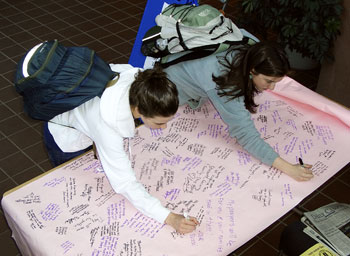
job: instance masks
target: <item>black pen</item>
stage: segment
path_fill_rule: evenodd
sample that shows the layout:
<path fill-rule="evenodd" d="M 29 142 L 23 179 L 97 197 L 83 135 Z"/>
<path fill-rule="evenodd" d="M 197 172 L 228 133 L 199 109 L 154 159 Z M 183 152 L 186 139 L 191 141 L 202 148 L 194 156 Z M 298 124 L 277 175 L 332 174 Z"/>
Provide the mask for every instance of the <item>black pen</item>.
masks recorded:
<path fill-rule="evenodd" d="M 299 162 L 302 167 L 304 167 L 304 165 L 303 161 L 299 156 Z"/>

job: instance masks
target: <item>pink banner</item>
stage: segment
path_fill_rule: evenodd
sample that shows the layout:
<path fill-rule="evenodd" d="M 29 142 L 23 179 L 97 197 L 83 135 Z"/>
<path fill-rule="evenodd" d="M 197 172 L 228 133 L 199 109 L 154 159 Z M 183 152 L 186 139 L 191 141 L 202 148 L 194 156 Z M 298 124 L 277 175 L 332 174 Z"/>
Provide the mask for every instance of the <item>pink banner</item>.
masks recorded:
<path fill-rule="evenodd" d="M 89 255 L 168 256 L 227 255 L 255 236 L 294 207 L 349 162 L 350 141 L 349 128 L 344 123 L 349 124 L 349 112 L 300 85 L 287 77 L 277 87 L 275 93 L 266 92 L 258 96 L 259 109 L 252 117 L 263 139 L 268 143 L 284 158 L 297 164 L 299 156 L 307 163 L 312 164 L 315 176 L 310 182 L 297 182 L 274 168 L 264 165 L 251 156 L 236 143 L 235 139 L 230 137 L 226 126 L 210 102 L 195 111 L 183 105 L 165 130 L 152 130 L 140 126 L 134 139 L 124 142 L 127 149 L 129 142 L 132 148 L 130 156 L 138 179 L 152 195 L 160 199 L 163 205 L 177 213 L 187 212 L 199 220 L 200 224 L 195 232 L 185 235 L 178 234 L 171 228 L 141 214 L 122 196 L 114 193 L 99 162 L 89 153 L 47 174 L 4 196 L 1 204 L 16 241 L 23 255 Z M 290 97 L 303 103 L 295 103 Z M 315 108 L 304 104 L 312 104 Z"/>

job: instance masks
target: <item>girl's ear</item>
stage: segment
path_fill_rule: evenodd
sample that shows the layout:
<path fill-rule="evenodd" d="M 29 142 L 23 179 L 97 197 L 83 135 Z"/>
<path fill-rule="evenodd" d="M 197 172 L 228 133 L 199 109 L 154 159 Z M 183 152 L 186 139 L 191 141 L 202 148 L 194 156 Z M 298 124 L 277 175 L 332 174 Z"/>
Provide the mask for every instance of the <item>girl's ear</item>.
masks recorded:
<path fill-rule="evenodd" d="M 139 112 L 138 107 L 131 106 L 131 111 L 134 118 L 140 118 L 141 116 L 141 114 Z"/>
<path fill-rule="evenodd" d="M 250 72 L 250 74 L 255 75 L 259 74 L 255 71 L 254 67 Z"/>

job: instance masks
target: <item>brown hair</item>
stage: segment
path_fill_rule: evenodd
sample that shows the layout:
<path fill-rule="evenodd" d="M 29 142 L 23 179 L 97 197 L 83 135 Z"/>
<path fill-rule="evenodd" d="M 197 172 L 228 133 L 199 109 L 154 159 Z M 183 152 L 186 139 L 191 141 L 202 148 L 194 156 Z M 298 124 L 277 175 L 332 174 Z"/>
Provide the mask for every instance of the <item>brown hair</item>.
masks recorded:
<path fill-rule="evenodd" d="M 174 115 L 177 111 L 179 105 L 178 92 L 176 87 L 174 83 L 167 79 L 167 74 L 160 69 L 162 68 L 156 67 L 152 69 L 147 69 L 143 71 L 138 72 L 135 77 L 135 81 L 132 83 L 129 94 L 129 102 L 132 108 L 137 107 L 140 114 L 145 116 L 151 118 L 156 116 L 167 117 Z"/>
<path fill-rule="evenodd" d="M 277 44 L 270 42 L 260 42 L 253 45 L 246 45 L 238 49 L 234 49 L 228 52 L 225 57 L 218 60 L 220 64 L 229 69 L 229 71 L 223 75 L 217 77 L 213 76 L 213 80 L 217 85 L 218 94 L 221 96 L 227 96 L 231 100 L 237 97 L 244 96 L 245 107 L 250 113 L 255 113 L 257 105 L 254 101 L 254 97 L 258 92 L 249 76 L 250 72 L 254 70 L 256 74 L 261 74 L 274 77 L 284 77 L 288 72 L 290 67 L 288 59 L 283 49 Z M 231 51 L 238 51 L 231 62 L 228 57 L 229 54 L 235 54 Z"/>

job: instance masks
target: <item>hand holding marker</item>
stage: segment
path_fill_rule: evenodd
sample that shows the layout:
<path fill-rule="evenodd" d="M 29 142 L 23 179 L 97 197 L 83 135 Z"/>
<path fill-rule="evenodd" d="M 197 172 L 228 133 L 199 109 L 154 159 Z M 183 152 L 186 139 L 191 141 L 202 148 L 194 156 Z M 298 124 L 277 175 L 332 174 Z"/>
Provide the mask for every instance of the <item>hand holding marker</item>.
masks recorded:
<path fill-rule="evenodd" d="M 186 212 L 183 213 L 185 219 L 188 220 L 190 219 L 188 213 Z"/>
<path fill-rule="evenodd" d="M 302 159 L 299 157 L 299 162 L 302 167 L 305 167 Z"/>
<path fill-rule="evenodd" d="M 313 166 L 309 165 L 306 165 L 304 164 L 302 159 L 299 156 L 299 163 L 302 168 L 304 168 L 305 173 L 304 174 L 304 180 L 308 180 L 312 178 L 314 176 L 310 168 Z"/>

